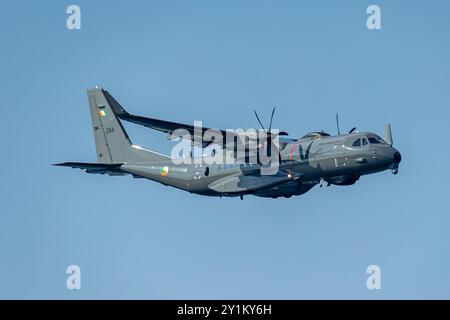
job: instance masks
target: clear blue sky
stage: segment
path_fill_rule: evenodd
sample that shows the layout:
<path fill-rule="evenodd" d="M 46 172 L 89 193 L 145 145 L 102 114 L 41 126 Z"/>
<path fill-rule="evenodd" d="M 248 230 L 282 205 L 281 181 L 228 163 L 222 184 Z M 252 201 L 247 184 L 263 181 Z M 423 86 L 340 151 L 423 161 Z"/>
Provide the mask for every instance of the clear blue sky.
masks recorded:
<path fill-rule="evenodd" d="M 450 298 L 450 240 L 448 127 L 450 118 L 450 2 L 444 1 L 78 1 L 2 1 L 0 13 L 0 83 L 2 155 L 0 194 L 0 298 L 209 298 L 295 299 L 300 298 Z M 196 196 L 141 179 L 87 175 L 80 171 L 49 166 L 61 161 L 96 161 L 85 89 L 97 85 L 105 87 L 132 113 L 188 123 L 198 120 L 211 127 L 232 128 L 255 127 L 254 106 L 267 121 L 272 106 L 278 106 L 274 125 L 296 138 L 310 131 L 323 129 L 335 133 L 334 113 L 340 112 L 342 131 L 353 127 L 382 134 L 384 123 L 392 123 L 395 145 L 404 156 L 397 177 L 388 172 L 363 177 L 354 187 L 315 188 L 303 196 L 277 200 L 248 197 L 243 201 Z M 129 124 L 125 125 L 134 143 L 166 153 L 171 147 L 163 134 Z M 67 265 L 78 264 L 82 271 L 82 291 L 68 291 L 65 286 Z M 366 7 L 375 2 L 382 10 L 382 31 L 369 31 L 366 27 Z M 82 30 L 66 30 L 66 7 L 74 2 L 82 9 Z M 366 287 L 366 268 L 375 263 L 382 269 L 382 290 L 369 291 Z"/>

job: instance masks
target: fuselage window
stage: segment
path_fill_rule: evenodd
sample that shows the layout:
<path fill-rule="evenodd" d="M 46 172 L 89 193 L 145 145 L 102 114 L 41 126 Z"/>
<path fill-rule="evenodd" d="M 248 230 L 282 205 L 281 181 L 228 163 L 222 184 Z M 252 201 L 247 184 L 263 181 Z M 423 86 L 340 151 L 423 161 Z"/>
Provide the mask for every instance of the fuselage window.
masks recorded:
<path fill-rule="evenodd" d="M 205 172 L 205 176 L 208 176 L 209 174 L 209 167 L 206 167 Z"/>
<path fill-rule="evenodd" d="M 357 140 L 353 142 L 352 146 L 355 147 L 360 147 L 361 145 L 361 139 L 357 139 Z"/>

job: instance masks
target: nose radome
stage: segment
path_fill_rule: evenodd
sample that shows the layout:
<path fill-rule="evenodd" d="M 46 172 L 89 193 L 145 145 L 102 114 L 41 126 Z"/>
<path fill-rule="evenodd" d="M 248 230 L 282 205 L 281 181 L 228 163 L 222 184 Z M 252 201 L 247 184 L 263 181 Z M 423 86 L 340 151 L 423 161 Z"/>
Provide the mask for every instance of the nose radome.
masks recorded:
<path fill-rule="evenodd" d="M 394 160 L 397 164 L 400 163 L 402 158 L 401 159 L 401 155 L 400 152 L 396 151 L 393 156 L 394 158 Z"/>

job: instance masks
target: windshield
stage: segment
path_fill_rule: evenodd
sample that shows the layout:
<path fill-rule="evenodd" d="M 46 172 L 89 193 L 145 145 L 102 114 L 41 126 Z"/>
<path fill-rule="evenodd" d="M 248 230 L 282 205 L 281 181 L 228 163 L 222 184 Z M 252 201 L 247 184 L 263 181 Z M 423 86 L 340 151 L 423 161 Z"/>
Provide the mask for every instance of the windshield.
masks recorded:
<path fill-rule="evenodd" d="M 361 139 L 359 138 L 353 142 L 352 146 L 355 147 L 360 147 L 361 145 Z"/>
<path fill-rule="evenodd" d="M 385 144 L 385 142 L 380 137 L 376 136 L 370 136 L 372 137 L 368 137 L 369 143 L 372 144 Z"/>
<path fill-rule="evenodd" d="M 355 148 L 361 147 L 365 146 L 369 144 L 381 144 L 385 145 L 386 143 L 383 139 L 376 135 L 371 134 L 370 136 L 364 136 L 352 141 L 351 146 Z"/>

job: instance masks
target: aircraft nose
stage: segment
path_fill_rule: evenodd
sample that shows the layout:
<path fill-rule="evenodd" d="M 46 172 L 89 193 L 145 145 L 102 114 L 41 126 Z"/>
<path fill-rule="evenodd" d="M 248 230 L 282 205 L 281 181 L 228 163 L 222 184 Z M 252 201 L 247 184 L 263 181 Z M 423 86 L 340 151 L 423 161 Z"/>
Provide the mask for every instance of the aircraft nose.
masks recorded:
<path fill-rule="evenodd" d="M 395 163 L 399 164 L 400 163 L 402 158 L 400 152 L 396 151 L 393 156 L 394 158 Z"/>

